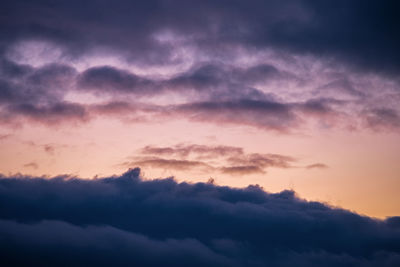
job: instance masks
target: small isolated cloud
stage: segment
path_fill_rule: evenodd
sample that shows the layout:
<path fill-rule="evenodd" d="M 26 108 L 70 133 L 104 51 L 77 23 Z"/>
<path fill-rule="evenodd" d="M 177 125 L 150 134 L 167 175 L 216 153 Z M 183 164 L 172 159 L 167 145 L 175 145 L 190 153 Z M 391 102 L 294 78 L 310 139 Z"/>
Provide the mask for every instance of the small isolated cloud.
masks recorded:
<path fill-rule="evenodd" d="M 52 155 L 54 154 L 55 150 L 55 146 L 50 144 L 47 144 L 43 146 L 44 151 L 49 154 Z"/>
<path fill-rule="evenodd" d="M 307 164 L 306 169 L 324 169 L 329 168 L 326 164 L 320 163 L 316 163 L 308 165 Z"/>
<path fill-rule="evenodd" d="M 253 266 L 400 266 L 400 246 L 399 217 L 380 220 L 359 215 L 343 209 L 333 208 L 318 202 L 310 202 L 297 198 L 293 191 L 284 191 L 274 194 L 268 193 L 258 186 L 250 186 L 246 188 L 233 188 L 226 186 L 217 186 L 212 183 L 178 183 L 172 179 L 141 180 L 139 169 L 132 169 L 122 175 L 90 180 L 67 176 L 44 178 L 25 176 L 0 176 L 0 254 L 3 266 L 48 266 L 52 265 L 99 266 Z"/>
<path fill-rule="evenodd" d="M 36 169 L 34 170 L 38 169 L 39 166 L 38 165 L 36 162 L 29 162 L 31 163 L 27 163 L 23 165 L 23 167 L 27 168 Z"/>

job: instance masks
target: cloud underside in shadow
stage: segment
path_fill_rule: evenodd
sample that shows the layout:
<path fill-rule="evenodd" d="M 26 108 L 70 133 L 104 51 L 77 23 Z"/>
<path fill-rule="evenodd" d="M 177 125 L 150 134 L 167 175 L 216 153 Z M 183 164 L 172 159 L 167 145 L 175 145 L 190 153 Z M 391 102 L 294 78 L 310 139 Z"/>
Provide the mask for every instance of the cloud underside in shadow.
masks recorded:
<path fill-rule="evenodd" d="M 18 124 L 22 125 L 26 122 L 40 123 L 48 125 L 58 125 L 66 123 L 81 124 L 102 117 L 114 118 L 132 123 L 139 122 L 147 123 L 169 119 L 175 120 L 184 119 L 189 121 L 222 125 L 248 126 L 280 133 L 289 133 L 305 130 L 312 122 L 324 128 L 352 128 L 394 131 L 400 127 L 400 116 L 395 107 L 375 107 L 362 104 L 364 96 L 357 95 L 359 102 L 340 100 L 320 93 L 306 100 L 286 102 L 278 99 L 279 91 L 274 95 L 250 86 L 249 83 L 262 79 L 271 80 L 288 79 L 272 66 L 262 65 L 245 69 L 237 69 L 220 65 L 202 65 L 177 76 L 161 80 L 154 80 L 139 77 L 127 71 L 108 66 L 98 67 L 79 73 L 72 67 L 61 64 L 52 64 L 35 68 L 3 60 L 0 69 L 0 124 Z M 80 103 L 65 99 L 68 94 L 77 94 L 89 92 L 103 100 L 95 104 Z M 167 97 L 172 94 L 178 95 L 186 99 L 181 103 L 153 103 L 151 99 L 159 97 Z M 362 109 L 357 111 L 355 103 L 361 103 Z M 254 67 L 258 76 L 254 76 Z"/>
<path fill-rule="evenodd" d="M 400 262 L 400 221 L 398 217 L 392 217 L 385 220 L 378 220 L 363 216 L 341 209 L 333 208 L 318 202 L 308 202 L 296 197 L 293 191 L 284 191 L 275 194 L 267 193 L 256 185 L 241 189 L 202 183 L 191 184 L 175 182 L 172 178 L 143 181 L 139 169 L 133 169 L 120 176 L 87 180 L 66 176 L 47 178 L 16 176 L 0 178 L 0 254 L 4 265 L 59 265 L 64 266 L 103 265 L 124 266 L 129 265 L 168 266 L 294 266 L 397 266 Z"/>
<path fill-rule="evenodd" d="M 160 120 L 165 118 L 176 119 L 184 118 L 190 121 L 245 125 L 281 132 L 288 132 L 304 124 L 304 118 L 314 118 L 318 120 L 331 120 L 340 114 L 334 107 L 340 106 L 342 102 L 331 99 L 317 98 L 305 101 L 285 103 L 277 100 L 272 96 L 248 85 L 254 78 L 253 68 L 257 68 L 257 74 L 268 81 L 272 67 L 261 66 L 244 69 L 232 69 L 218 65 L 202 65 L 177 76 L 162 80 L 152 80 L 148 78 L 142 78 L 124 70 L 109 66 L 95 67 L 79 73 L 73 68 L 64 64 L 52 64 L 35 68 L 3 60 L 0 65 L 0 123 L 16 123 L 26 121 L 44 123 L 48 125 L 61 124 L 66 122 L 81 123 L 103 116 L 113 117 L 133 122 L 148 122 Z M 77 103 L 66 99 L 67 93 L 78 94 L 86 92 L 96 95 L 104 100 L 96 104 Z M 172 94 L 178 94 L 185 99 L 184 103 L 170 103 L 156 104 L 140 97 L 153 97 L 168 96 Z M 140 98 L 135 101 L 133 97 Z M 279 71 L 273 69 L 274 73 Z"/>

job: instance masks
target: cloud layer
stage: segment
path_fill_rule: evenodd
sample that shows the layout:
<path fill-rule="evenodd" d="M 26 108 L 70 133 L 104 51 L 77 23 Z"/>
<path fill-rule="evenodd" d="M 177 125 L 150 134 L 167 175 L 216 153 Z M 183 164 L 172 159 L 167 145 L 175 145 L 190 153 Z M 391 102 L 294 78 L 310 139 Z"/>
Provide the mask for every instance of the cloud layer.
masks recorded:
<path fill-rule="evenodd" d="M 1 17 L 2 47 L 6 47 L 10 43 L 26 38 L 41 40 L 49 40 L 66 48 L 70 55 L 78 55 L 99 47 L 125 52 L 131 59 L 149 64 L 166 62 L 176 60 L 172 44 L 177 43 L 181 44 L 190 43 L 212 54 L 218 48 L 231 49 L 236 46 L 269 47 L 293 53 L 310 53 L 320 56 L 335 57 L 340 60 L 363 68 L 386 71 L 399 71 L 399 52 L 398 17 L 395 12 L 399 6 L 396 1 L 375 1 L 366 4 L 360 0 L 350 2 L 342 0 L 333 3 L 301 0 L 284 3 L 277 1 L 253 1 L 247 4 L 240 1 L 195 1 L 189 4 L 184 1 L 168 1 L 152 0 L 142 3 L 120 0 L 110 7 L 109 3 L 99 0 L 91 0 L 84 4 L 79 1 L 50 4 L 46 1 L 37 1 L 30 3 L 23 1 L 3 1 L 2 6 L 5 14 Z"/>
<path fill-rule="evenodd" d="M 343 128 L 399 131 L 399 86 L 398 75 L 400 70 L 398 18 L 392 11 L 399 7 L 396 1 L 377 1 L 366 4 L 362 1 L 337 1 L 333 4 L 324 2 L 299 0 L 282 3 L 278 1 L 253 1 L 245 4 L 240 1 L 192 1 L 190 5 L 183 1 L 167 1 L 153 0 L 143 3 L 121 0 L 111 6 L 103 0 L 90 0 L 83 4 L 79 1 L 49 3 L 45 1 L 2 1 L 0 21 L 0 110 L 0 122 L 7 124 L 42 123 L 50 125 L 66 123 L 83 123 L 104 114 L 131 122 L 156 120 L 164 118 L 188 120 L 205 123 L 244 125 L 282 133 L 289 133 L 307 128 L 310 122 L 322 128 Z M 97 100 L 95 107 L 88 104 L 87 95 Z M 104 107 L 116 107 L 116 103 L 120 104 L 119 108 L 105 110 Z"/>
<path fill-rule="evenodd" d="M 292 190 L 270 195 L 256 185 L 240 189 L 216 186 L 210 183 L 176 183 L 172 178 L 143 181 L 140 177 L 140 169 L 133 169 L 120 176 L 87 180 L 66 176 L 44 178 L 21 176 L 1 177 L 0 182 L 0 253 L 4 265 L 72 265 L 76 266 L 91 265 L 105 265 L 124 266 L 128 265 L 165 266 L 294 266 L 397 266 L 400 262 L 400 218 L 394 217 L 382 221 L 358 215 L 348 211 L 331 207 L 318 202 L 308 202 L 297 198 Z"/>

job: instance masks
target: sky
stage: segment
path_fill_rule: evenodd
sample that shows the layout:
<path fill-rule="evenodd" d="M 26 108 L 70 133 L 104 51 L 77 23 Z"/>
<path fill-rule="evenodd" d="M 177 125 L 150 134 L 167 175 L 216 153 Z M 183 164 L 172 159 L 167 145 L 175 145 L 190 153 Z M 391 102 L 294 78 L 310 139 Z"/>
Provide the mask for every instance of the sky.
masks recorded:
<path fill-rule="evenodd" d="M 394 266 L 400 261 L 399 230 L 400 200 L 400 60 L 399 3 L 390 0 L 374 1 L 353 0 L 321 1 L 314 0 L 272 1 L 208 0 L 84 1 L 2 0 L 0 6 L 0 209 L 0 231 L 8 237 L 0 240 L 0 246 L 8 247 L 10 263 L 15 264 L 14 251 L 32 251 L 30 261 L 18 264 L 42 264 L 40 254 L 53 249 L 68 247 L 77 254 L 81 265 L 94 264 L 90 255 L 103 251 L 112 255 L 112 248 L 95 244 L 94 240 L 116 239 L 116 246 L 122 246 L 120 265 L 133 261 L 156 266 L 165 260 L 172 265 L 260 266 L 271 259 L 271 264 L 282 266 L 293 264 L 335 266 L 344 262 L 350 266 Z M 276 229 L 276 235 L 271 233 L 276 246 L 259 240 L 256 233 Z M 254 228 L 240 236 L 223 231 L 224 222 L 234 221 L 227 229 Z M 62 249 L 54 249 L 54 256 L 44 264 L 61 264 L 57 260 L 68 258 Z M 130 255 L 127 251 L 132 248 L 157 251 L 159 262 L 150 253 Z M 298 242 L 311 230 L 321 235 L 305 245 Z M 45 241 L 37 251 L 30 248 L 42 234 Z M 81 244 L 58 230 L 84 237 Z M 83 244 L 91 248 L 83 257 L 77 248 Z M 143 224 L 136 222 L 130 210 L 143 217 Z M 268 257 L 259 253 L 259 248 L 274 251 Z M 166 227 L 156 228 L 157 219 L 165 222 Z M 318 238 L 336 239 L 334 244 L 326 243 Z M 343 240 L 353 239 L 354 243 L 343 245 Z M 68 209 L 64 213 L 55 211 L 56 207 Z M 356 226 L 360 228 L 352 235 L 348 232 Z M 113 204 L 121 208 L 117 212 L 112 209 Z M 114 261 L 111 255 L 103 262 Z M 57 231 L 56 241 L 50 236 Z"/>

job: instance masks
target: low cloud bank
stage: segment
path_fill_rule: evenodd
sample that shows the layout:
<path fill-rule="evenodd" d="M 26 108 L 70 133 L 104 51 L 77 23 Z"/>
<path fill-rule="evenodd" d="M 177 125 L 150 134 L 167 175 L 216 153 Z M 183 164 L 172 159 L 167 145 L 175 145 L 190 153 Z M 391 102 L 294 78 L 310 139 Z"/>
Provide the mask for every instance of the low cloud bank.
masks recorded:
<path fill-rule="evenodd" d="M 65 176 L 51 178 L 20 176 L 0 177 L 0 255 L 4 265 L 106 266 L 267 266 L 400 266 L 400 217 L 392 217 L 385 220 L 379 220 L 359 215 L 346 210 L 333 208 L 318 202 L 308 202 L 296 197 L 293 191 L 284 191 L 275 194 L 267 193 L 257 186 L 238 189 L 225 186 L 217 186 L 210 183 L 178 183 L 171 178 L 146 181 L 140 178 L 140 168 L 132 169 L 120 176 L 88 180 Z"/>

